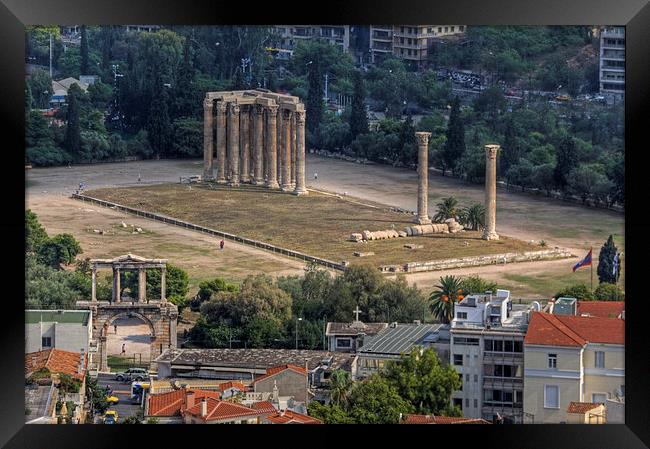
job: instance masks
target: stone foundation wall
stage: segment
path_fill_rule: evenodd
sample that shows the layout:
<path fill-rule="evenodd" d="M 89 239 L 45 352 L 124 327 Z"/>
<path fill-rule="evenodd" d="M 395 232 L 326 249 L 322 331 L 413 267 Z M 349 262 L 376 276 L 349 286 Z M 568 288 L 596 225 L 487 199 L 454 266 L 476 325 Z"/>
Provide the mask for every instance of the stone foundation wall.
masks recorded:
<path fill-rule="evenodd" d="M 523 262 L 558 259 L 574 257 L 568 250 L 561 248 L 556 248 L 548 250 L 531 251 L 520 253 L 508 253 L 480 256 L 460 258 L 446 259 L 424 262 L 412 262 L 401 265 L 388 265 L 379 267 L 381 271 L 387 273 L 397 272 L 408 273 L 431 271 L 435 271 L 458 268 L 496 264 Z"/>

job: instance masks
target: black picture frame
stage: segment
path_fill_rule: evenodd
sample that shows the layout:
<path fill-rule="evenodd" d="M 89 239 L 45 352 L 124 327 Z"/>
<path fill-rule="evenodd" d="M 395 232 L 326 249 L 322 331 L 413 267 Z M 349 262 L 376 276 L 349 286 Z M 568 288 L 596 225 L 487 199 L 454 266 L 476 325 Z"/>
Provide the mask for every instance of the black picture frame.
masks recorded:
<path fill-rule="evenodd" d="M 3 379 L 0 412 L 0 443 L 9 447 L 108 447 L 112 448 L 183 445 L 207 445 L 249 443 L 252 436 L 263 445 L 374 445 L 394 435 L 397 444 L 467 444 L 508 448 L 640 448 L 650 444 L 650 390 L 646 378 L 650 370 L 650 355 L 644 332 L 648 315 L 648 303 L 642 290 L 642 270 L 647 261 L 650 220 L 644 216 L 643 206 L 648 204 L 648 188 L 644 186 L 644 153 L 648 151 L 645 136 L 650 115 L 650 6 L 647 0 L 571 1 L 497 0 L 438 2 L 403 0 L 345 1 L 337 0 L 315 3 L 287 1 L 255 5 L 251 2 L 112 0 L 0 0 L 0 83 L 2 95 L 0 113 L 5 130 L 1 136 L 4 174 L 1 178 L 4 205 L 0 220 L 6 254 L 3 273 L 2 323 L 0 327 L 3 362 L 0 372 Z M 427 22 L 478 25 L 626 25 L 626 214 L 625 218 L 626 270 L 626 424 L 598 426 L 573 425 L 483 426 L 334 427 L 326 426 L 224 426 L 213 429 L 209 426 L 24 426 L 24 315 L 21 259 L 22 249 L 24 198 L 18 192 L 24 179 L 22 164 L 24 157 L 24 26 L 36 24 L 207 24 L 331 23 L 350 24 L 388 23 L 422 23 Z"/>

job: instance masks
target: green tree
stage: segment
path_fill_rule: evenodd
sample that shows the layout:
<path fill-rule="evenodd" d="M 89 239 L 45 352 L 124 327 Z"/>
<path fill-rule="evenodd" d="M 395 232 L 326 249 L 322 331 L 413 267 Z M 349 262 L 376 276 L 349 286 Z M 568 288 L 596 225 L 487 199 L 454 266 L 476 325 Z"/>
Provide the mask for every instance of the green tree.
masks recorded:
<path fill-rule="evenodd" d="M 50 100 L 53 94 L 52 80 L 48 73 L 42 70 L 37 70 L 32 73 L 27 82 L 30 88 L 33 99 L 33 103 L 35 108 L 45 109 L 49 107 Z"/>
<path fill-rule="evenodd" d="M 479 203 L 476 203 L 472 205 L 464 208 L 459 212 L 459 222 L 467 228 L 475 231 L 479 231 L 483 229 L 485 225 L 485 209 L 483 204 Z"/>
<path fill-rule="evenodd" d="M 615 270 L 615 258 L 621 259 L 617 248 L 614 243 L 613 236 L 610 235 L 605 243 L 601 248 L 599 255 L 599 259 L 598 263 L 597 272 L 600 283 L 605 283 L 616 284 L 620 276 L 620 260 L 618 261 L 619 265 Z"/>
<path fill-rule="evenodd" d="M 387 380 L 377 375 L 375 375 L 362 382 L 358 383 L 352 391 L 350 397 L 350 403 L 349 412 L 356 423 L 371 424 L 397 424 L 402 414 L 410 413 L 414 410 L 412 406 L 408 401 L 401 397 L 397 390 Z"/>
<path fill-rule="evenodd" d="M 199 291 L 193 299 L 190 305 L 192 310 L 198 311 L 202 303 L 211 299 L 212 295 L 221 291 L 228 292 L 237 292 L 239 289 L 239 285 L 229 283 L 222 278 L 215 278 L 215 279 L 199 283 Z"/>
<path fill-rule="evenodd" d="M 462 291 L 465 296 L 472 294 L 482 294 L 488 291 L 490 291 L 496 294 L 497 286 L 496 282 L 488 281 L 476 275 L 463 278 L 460 284 Z"/>
<path fill-rule="evenodd" d="M 64 141 L 64 146 L 73 156 L 78 157 L 81 146 L 80 113 L 79 98 L 83 93 L 76 83 L 69 88 L 67 97 L 68 107 L 67 105 L 66 129 Z"/>
<path fill-rule="evenodd" d="M 314 135 L 318 135 L 318 129 L 322 121 L 324 108 L 323 101 L 323 75 L 319 58 L 315 58 L 309 65 L 308 78 L 309 88 L 306 102 L 307 126 L 308 131 Z"/>
<path fill-rule="evenodd" d="M 368 132 L 368 122 L 365 104 L 364 103 L 365 96 L 363 80 L 361 72 L 355 69 L 353 76 L 354 90 L 352 100 L 350 118 L 350 129 L 351 139 L 354 140 L 357 136 Z"/>
<path fill-rule="evenodd" d="M 171 149 L 172 137 L 172 124 L 168 112 L 166 88 L 162 87 L 162 91 L 158 97 L 157 95 L 151 105 L 149 117 L 146 127 L 148 135 L 149 142 L 155 156 L 159 157 L 169 153 Z"/>
<path fill-rule="evenodd" d="M 74 261 L 76 256 L 82 252 L 80 245 L 71 234 L 60 234 L 41 243 L 38 248 L 38 259 L 40 263 L 44 264 L 56 269 L 60 269 L 62 264 L 69 265 Z"/>
<path fill-rule="evenodd" d="M 400 397 L 408 401 L 416 413 L 423 414 L 445 415 L 450 411 L 451 394 L 462 386 L 457 371 L 449 364 L 443 365 L 434 350 L 430 348 L 423 351 L 418 347 L 414 347 L 409 354 L 402 354 L 399 361 L 390 361 L 387 366 L 386 373 L 381 375 L 397 390 Z"/>
<path fill-rule="evenodd" d="M 203 138 L 202 131 L 203 127 L 202 122 L 193 118 L 187 118 L 183 117 L 173 121 L 172 128 L 173 126 L 172 145 L 173 152 L 176 156 L 183 157 L 200 157 L 203 153 Z"/>
<path fill-rule="evenodd" d="M 329 404 L 325 405 L 317 401 L 311 401 L 308 405 L 308 412 L 309 416 L 319 419 L 326 424 L 354 424 L 355 422 L 353 417 L 342 407 L 338 405 Z"/>
<path fill-rule="evenodd" d="M 557 163 L 554 172 L 554 182 L 556 187 L 564 192 L 569 183 L 569 176 L 572 170 L 575 169 L 578 164 L 577 150 L 575 141 L 572 137 L 567 135 L 561 141 L 557 149 Z"/>
<path fill-rule="evenodd" d="M 436 285 L 436 289 L 431 293 L 429 298 L 431 311 L 434 317 L 445 323 L 450 323 L 454 315 L 454 307 L 455 303 L 462 299 L 462 280 L 458 277 L 449 275 L 440 278 L 440 284 Z"/>
<path fill-rule="evenodd" d="M 507 173 L 508 169 L 513 166 L 518 164 L 521 156 L 514 124 L 512 117 L 509 117 L 506 121 L 506 126 L 504 136 L 504 141 L 502 148 L 501 157 L 499 158 L 501 173 Z"/>
<path fill-rule="evenodd" d="M 344 406 L 347 404 L 352 386 L 352 381 L 349 373 L 341 369 L 336 369 L 330 376 L 330 396 L 331 402 L 335 405 Z"/>
<path fill-rule="evenodd" d="M 49 240 L 47 233 L 41 224 L 39 223 L 37 215 L 28 208 L 25 212 L 25 253 L 35 253 L 43 244 Z"/>
<path fill-rule="evenodd" d="M 442 201 L 437 204 L 437 211 L 433 218 L 434 221 L 438 223 L 442 223 L 446 220 L 452 218 L 457 218 L 459 212 L 458 207 L 458 201 L 453 197 L 442 198 Z"/>
<path fill-rule="evenodd" d="M 80 51 L 81 57 L 81 61 L 79 71 L 79 75 L 89 75 L 89 57 L 88 40 L 86 26 L 81 24 L 81 30 L 80 32 L 81 36 Z"/>
<path fill-rule="evenodd" d="M 456 96 L 453 101 L 446 134 L 446 142 L 442 153 L 441 164 L 442 162 L 443 177 L 448 169 L 456 174 L 458 162 L 465 152 L 465 136 L 463 120 L 460 115 L 460 100 Z"/>
<path fill-rule="evenodd" d="M 600 283 L 598 287 L 594 290 L 594 297 L 596 300 L 613 301 L 625 301 L 625 296 L 624 292 L 618 285 L 610 283 L 604 283 Z"/>
<path fill-rule="evenodd" d="M 559 292 L 555 294 L 554 298 L 565 297 L 571 297 L 576 298 L 579 300 L 594 300 L 594 294 L 586 285 L 582 284 L 577 284 L 565 288 Z"/>

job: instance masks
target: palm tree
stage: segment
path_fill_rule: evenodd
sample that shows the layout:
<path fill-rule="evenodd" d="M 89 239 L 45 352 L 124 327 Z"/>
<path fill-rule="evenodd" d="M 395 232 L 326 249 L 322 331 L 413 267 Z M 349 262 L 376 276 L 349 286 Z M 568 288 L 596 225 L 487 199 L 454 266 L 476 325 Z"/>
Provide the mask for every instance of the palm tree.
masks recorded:
<path fill-rule="evenodd" d="M 485 224 L 485 209 L 483 205 L 479 203 L 476 203 L 471 206 L 462 209 L 461 213 L 459 215 L 459 219 L 462 225 L 463 225 L 474 231 L 478 231 L 483 229 Z"/>
<path fill-rule="evenodd" d="M 440 284 L 435 287 L 438 289 L 432 292 L 429 298 L 431 311 L 434 316 L 446 324 L 452 320 L 454 312 L 454 304 L 463 299 L 463 292 L 461 286 L 461 278 L 449 275 L 440 278 Z"/>
<path fill-rule="evenodd" d="M 433 217 L 435 222 L 441 223 L 450 218 L 456 218 L 458 212 L 457 208 L 458 202 L 454 197 L 450 197 L 446 198 L 443 198 L 442 201 L 437 204 L 437 214 Z"/>
<path fill-rule="evenodd" d="M 351 389 L 352 383 L 349 373 L 341 369 L 337 369 L 330 375 L 330 396 L 332 404 L 343 406 L 347 401 Z"/>

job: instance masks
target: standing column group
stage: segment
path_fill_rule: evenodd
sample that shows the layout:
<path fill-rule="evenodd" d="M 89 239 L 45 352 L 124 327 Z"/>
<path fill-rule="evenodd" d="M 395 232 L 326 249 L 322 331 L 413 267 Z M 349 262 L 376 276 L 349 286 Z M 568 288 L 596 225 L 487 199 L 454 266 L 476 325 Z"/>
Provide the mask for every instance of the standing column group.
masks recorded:
<path fill-rule="evenodd" d="M 235 99 L 207 97 L 204 103 L 204 171 L 203 176 L 206 181 L 214 180 L 218 183 L 237 186 L 241 183 L 264 185 L 268 188 L 301 194 L 307 193 L 305 181 L 305 112 L 302 103 L 281 102 L 274 104 L 275 100 L 266 99 L 252 102 L 246 97 Z"/>

